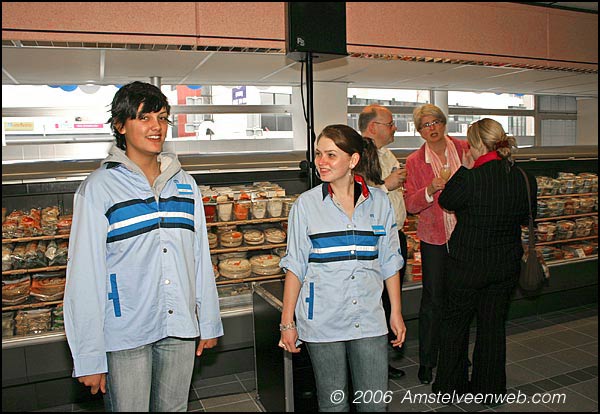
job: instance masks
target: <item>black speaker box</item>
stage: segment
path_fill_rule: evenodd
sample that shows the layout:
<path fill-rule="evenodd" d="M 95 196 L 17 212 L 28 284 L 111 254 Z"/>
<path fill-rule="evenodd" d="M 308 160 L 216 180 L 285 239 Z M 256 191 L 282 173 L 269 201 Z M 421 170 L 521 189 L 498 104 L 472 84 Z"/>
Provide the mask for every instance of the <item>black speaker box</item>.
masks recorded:
<path fill-rule="evenodd" d="M 286 2 L 286 56 L 299 62 L 305 60 L 307 52 L 312 52 L 313 61 L 317 62 L 339 58 L 347 55 L 346 36 L 346 2 Z"/>

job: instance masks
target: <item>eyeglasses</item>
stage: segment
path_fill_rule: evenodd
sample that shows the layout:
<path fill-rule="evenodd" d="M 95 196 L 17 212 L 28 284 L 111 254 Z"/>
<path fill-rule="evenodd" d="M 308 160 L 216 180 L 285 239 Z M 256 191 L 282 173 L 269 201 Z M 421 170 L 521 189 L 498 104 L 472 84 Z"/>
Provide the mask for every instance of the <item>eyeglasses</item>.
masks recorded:
<path fill-rule="evenodd" d="M 395 125 L 393 120 L 387 123 L 380 122 L 376 121 L 373 121 L 374 123 L 383 125 L 391 128 L 391 127 Z"/>
<path fill-rule="evenodd" d="M 439 120 L 433 120 L 435 121 L 425 123 L 421 125 L 421 129 L 426 128 L 428 128 L 436 126 L 443 123 Z"/>

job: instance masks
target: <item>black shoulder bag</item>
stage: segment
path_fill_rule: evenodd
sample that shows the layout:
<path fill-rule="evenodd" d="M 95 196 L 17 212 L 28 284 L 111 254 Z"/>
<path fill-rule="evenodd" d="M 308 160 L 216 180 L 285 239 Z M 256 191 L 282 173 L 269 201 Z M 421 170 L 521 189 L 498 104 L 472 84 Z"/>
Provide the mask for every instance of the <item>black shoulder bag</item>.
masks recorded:
<path fill-rule="evenodd" d="M 525 172 L 519 167 L 518 168 L 524 176 L 528 195 L 529 220 L 528 229 L 529 227 L 528 247 L 521 261 L 521 269 L 518 284 L 521 290 L 525 293 L 535 293 L 539 291 L 543 284 L 545 277 L 544 271 L 540 262 L 535 246 L 536 235 L 535 234 L 534 223 L 531 206 L 531 192 L 528 178 Z"/>

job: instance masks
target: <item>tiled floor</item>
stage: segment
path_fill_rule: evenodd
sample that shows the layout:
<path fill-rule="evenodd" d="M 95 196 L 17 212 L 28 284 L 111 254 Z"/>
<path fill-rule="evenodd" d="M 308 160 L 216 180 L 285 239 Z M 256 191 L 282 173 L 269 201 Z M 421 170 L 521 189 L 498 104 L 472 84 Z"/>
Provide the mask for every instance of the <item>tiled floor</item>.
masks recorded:
<path fill-rule="evenodd" d="M 541 411 L 546 412 L 598 412 L 598 325 L 597 304 L 509 321 L 507 325 L 507 377 L 509 392 L 519 401 L 497 405 L 485 405 L 465 402 L 449 405 L 434 401 L 430 396 L 431 387 L 420 384 L 417 378 L 418 362 L 418 345 L 416 341 L 408 342 L 402 355 L 393 357 L 392 364 L 405 370 L 408 374 L 400 380 L 390 380 L 389 389 L 393 392 L 388 411 L 416 412 L 420 411 L 489 412 Z M 263 408 L 255 402 L 256 394 L 254 371 L 199 381 L 192 384 L 188 411 L 220 412 L 260 412 Z M 102 411 L 102 405 L 73 405 L 57 407 L 44 411 Z M 533 403 L 530 399 L 542 395 L 543 401 Z"/>

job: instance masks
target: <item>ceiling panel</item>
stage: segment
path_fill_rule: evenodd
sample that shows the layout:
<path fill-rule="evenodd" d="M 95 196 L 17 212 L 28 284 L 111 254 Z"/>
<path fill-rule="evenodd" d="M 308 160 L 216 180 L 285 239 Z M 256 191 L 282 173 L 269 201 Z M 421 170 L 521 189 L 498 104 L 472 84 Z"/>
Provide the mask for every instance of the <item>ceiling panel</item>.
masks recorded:
<path fill-rule="evenodd" d="M 88 81 L 98 81 L 101 73 L 101 51 L 97 49 L 65 49 L 58 52 L 52 49 L 40 48 L 33 53 L 23 53 L 17 49 L 2 48 L 3 83 L 5 83 L 5 76 L 8 75 L 22 84 L 70 84 L 74 78 L 84 84 Z M 13 84 L 10 80 L 6 83 Z"/>
<path fill-rule="evenodd" d="M 106 52 L 105 73 L 105 79 L 107 82 L 116 81 L 124 77 L 128 79 L 142 79 L 154 76 L 159 76 L 165 79 L 170 79 L 178 81 L 189 73 L 209 54 L 208 52 L 182 53 L 175 51 L 153 51 L 155 52 L 141 51 L 110 50 Z"/>
<path fill-rule="evenodd" d="M 148 80 L 152 77 L 160 77 L 163 84 L 214 84 L 236 85 L 245 84 L 268 85 L 300 85 L 301 64 L 288 58 L 284 54 L 268 53 L 246 53 L 197 51 L 86 49 L 51 47 L 2 47 L 3 84 L 120 84 L 135 80 Z M 381 60 L 369 58 L 347 57 L 313 64 L 313 80 L 321 82 L 346 82 L 352 87 L 362 87 L 483 91 L 548 94 L 553 93 L 598 97 L 597 74 L 472 65 L 394 60 Z"/>

